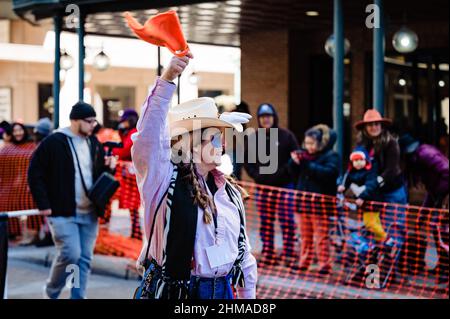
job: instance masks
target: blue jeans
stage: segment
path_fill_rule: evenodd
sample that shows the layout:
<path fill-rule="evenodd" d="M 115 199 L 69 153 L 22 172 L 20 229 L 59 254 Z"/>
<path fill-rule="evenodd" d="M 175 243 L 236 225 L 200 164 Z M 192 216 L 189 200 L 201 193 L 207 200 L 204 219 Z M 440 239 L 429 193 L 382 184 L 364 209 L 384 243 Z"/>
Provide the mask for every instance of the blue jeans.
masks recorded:
<path fill-rule="evenodd" d="M 94 213 L 88 214 L 80 214 L 70 217 L 52 217 L 48 218 L 50 228 L 56 249 L 56 255 L 53 261 L 49 277 L 46 284 L 45 291 L 49 298 L 54 299 L 58 298 L 67 281 L 68 288 L 71 288 L 71 299 L 82 299 L 86 298 L 86 292 L 87 282 L 90 271 L 90 267 L 93 256 L 94 245 L 98 234 L 98 220 Z"/>
<path fill-rule="evenodd" d="M 404 205 L 408 204 L 407 203 L 407 194 L 406 189 L 403 185 L 401 187 L 391 192 L 382 194 L 382 201 L 388 203 Z M 386 220 L 389 222 L 397 221 L 396 222 L 401 224 L 405 224 L 406 220 L 405 219 L 405 208 L 401 207 L 397 207 L 394 209 L 386 209 Z"/>
<path fill-rule="evenodd" d="M 388 205 L 385 210 L 385 219 L 387 227 L 391 226 L 395 223 L 397 225 L 400 232 L 396 234 L 400 239 L 404 239 L 404 237 L 406 230 L 406 216 L 404 207 L 390 206 Z M 388 203 L 403 205 L 407 205 L 407 194 L 405 186 L 402 186 L 397 189 L 391 192 L 382 194 L 382 201 Z M 392 236 L 392 233 L 389 234 Z"/>
<path fill-rule="evenodd" d="M 216 278 L 202 278 L 194 276 L 191 276 L 189 291 L 190 299 L 233 299 L 233 294 L 230 282 L 231 278 L 229 274 L 228 276 L 224 277 Z"/>

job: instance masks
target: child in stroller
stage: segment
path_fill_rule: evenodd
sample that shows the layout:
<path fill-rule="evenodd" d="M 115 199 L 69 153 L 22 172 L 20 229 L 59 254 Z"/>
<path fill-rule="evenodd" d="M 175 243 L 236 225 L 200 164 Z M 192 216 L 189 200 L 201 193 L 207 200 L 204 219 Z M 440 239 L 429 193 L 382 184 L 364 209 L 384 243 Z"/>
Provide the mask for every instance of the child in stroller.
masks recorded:
<path fill-rule="evenodd" d="M 339 258 L 347 269 L 344 281 L 347 284 L 361 283 L 368 287 L 386 287 L 395 271 L 399 258 L 404 236 L 402 227 L 397 227 L 396 223 L 391 223 L 385 231 L 380 219 L 380 213 L 374 210 L 367 202 L 378 200 L 376 195 L 378 186 L 376 170 L 370 161 L 367 152 L 364 148 L 358 147 L 351 153 L 349 167 L 338 188 L 338 211 L 347 212 L 348 217 L 343 214 L 336 219 L 336 233 L 331 237 L 338 240 L 334 243 L 341 243 L 338 248 Z M 351 212 L 357 213 L 360 208 L 363 212 L 363 220 L 360 224 L 350 217 Z M 355 197 L 355 203 L 345 202 L 344 193 L 348 188 Z M 372 280 L 370 284 L 367 280 Z"/>

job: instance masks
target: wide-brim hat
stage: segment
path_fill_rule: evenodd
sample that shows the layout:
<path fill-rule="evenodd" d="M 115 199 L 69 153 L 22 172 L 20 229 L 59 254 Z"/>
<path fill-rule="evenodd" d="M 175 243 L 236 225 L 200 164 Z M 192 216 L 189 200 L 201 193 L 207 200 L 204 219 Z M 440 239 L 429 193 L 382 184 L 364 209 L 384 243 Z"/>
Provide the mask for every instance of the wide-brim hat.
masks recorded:
<path fill-rule="evenodd" d="M 355 128 L 359 130 L 362 129 L 365 124 L 378 122 L 384 124 L 384 125 L 388 125 L 392 124 L 392 120 L 387 118 L 383 118 L 379 112 L 374 109 L 370 109 L 365 112 L 365 113 L 362 121 L 358 121 L 355 125 Z"/>
<path fill-rule="evenodd" d="M 239 123 L 233 123 L 219 118 L 220 116 L 218 109 L 213 99 L 208 97 L 203 97 L 195 99 L 180 104 L 171 108 L 168 113 L 168 119 L 170 132 L 170 136 L 172 137 L 196 130 L 211 127 L 216 127 L 231 128 L 235 129 L 239 132 L 243 132 L 243 126 Z"/>

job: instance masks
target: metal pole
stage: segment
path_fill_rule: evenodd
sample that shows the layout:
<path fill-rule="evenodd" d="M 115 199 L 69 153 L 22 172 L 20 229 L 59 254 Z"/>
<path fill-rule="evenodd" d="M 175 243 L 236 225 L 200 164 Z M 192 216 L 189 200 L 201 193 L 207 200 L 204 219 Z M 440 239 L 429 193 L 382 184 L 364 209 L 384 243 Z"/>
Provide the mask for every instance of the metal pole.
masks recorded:
<path fill-rule="evenodd" d="M 343 153 L 343 106 L 344 84 L 344 40 L 343 23 L 342 0 L 334 0 L 334 34 L 335 46 L 333 64 L 333 86 L 334 84 L 333 93 L 333 124 L 337 134 L 337 139 L 336 150 L 342 157 Z"/>
<path fill-rule="evenodd" d="M 433 69 L 433 59 L 431 55 L 427 57 L 427 68 L 428 84 L 429 82 L 428 89 L 428 103 L 427 110 L 428 124 L 428 128 L 429 144 L 435 144 L 437 139 L 436 136 L 436 119 L 437 121 L 436 115 L 437 103 L 435 91 L 436 80 L 435 76 L 435 72 Z"/>
<path fill-rule="evenodd" d="M 441 73 L 439 67 L 440 61 L 435 55 L 433 58 L 433 62 L 435 66 L 433 74 L 434 74 L 434 79 L 433 83 L 434 91 L 434 101 L 435 101 L 434 105 L 435 109 L 434 113 L 435 117 L 435 121 L 432 126 L 436 129 L 434 133 L 435 135 L 434 145 L 439 146 L 441 135 L 442 133 L 446 133 L 442 131 L 441 123 L 442 119 L 441 98 L 441 91 L 438 83 L 441 78 Z"/>
<path fill-rule="evenodd" d="M 0 216 L 0 299 L 6 299 L 6 275 L 7 269 L 8 247 L 8 220 L 7 216 Z"/>
<path fill-rule="evenodd" d="M 418 137 L 420 126 L 421 128 L 421 121 L 419 115 L 419 85 L 418 80 L 419 82 L 419 77 L 418 72 L 419 74 L 418 63 L 418 55 L 414 53 L 412 64 L 412 91 L 413 99 L 412 103 L 413 119 L 413 125 L 415 136 Z"/>
<path fill-rule="evenodd" d="M 179 75 L 178 78 L 177 92 L 177 96 L 178 104 L 180 104 L 180 100 L 181 88 L 180 89 L 181 83 L 180 84 L 181 80 L 181 75 Z"/>
<path fill-rule="evenodd" d="M 80 13 L 79 20 L 78 32 L 79 48 L 79 66 L 78 64 L 79 70 L 79 100 L 82 101 L 84 100 L 84 68 L 85 48 L 84 44 L 85 28 L 84 23 L 85 19 L 85 15 L 82 13 Z"/>
<path fill-rule="evenodd" d="M 158 59 L 157 74 L 159 76 L 161 76 L 162 71 L 161 60 L 161 47 L 159 46 L 157 46 L 157 55 Z"/>
<path fill-rule="evenodd" d="M 14 211 L 0 212 L 0 299 L 6 299 L 6 294 L 7 290 L 6 283 L 7 273 L 8 251 L 8 218 L 17 217 L 38 215 L 45 216 L 49 216 L 40 214 L 39 210 L 35 209 L 30 210 Z"/>
<path fill-rule="evenodd" d="M 385 91 L 384 72 L 385 40 L 384 17 L 383 0 L 375 0 L 375 4 L 379 10 L 379 28 L 373 28 L 374 31 L 373 36 L 373 107 L 383 115 L 384 115 L 384 99 Z"/>
<path fill-rule="evenodd" d="M 59 127 L 59 123 L 60 93 L 60 59 L 61 55 L 60 44 L 60 37 L 62 20 L 61 16 L 57 15 L 53 17 L 54 21 L 55 45 L 54 54 L 55 58 L 54 59 L 54 77 L 53 88 L 54 106 L 53 119 L 54 125 L 54 129 L 57 129 Z"/>

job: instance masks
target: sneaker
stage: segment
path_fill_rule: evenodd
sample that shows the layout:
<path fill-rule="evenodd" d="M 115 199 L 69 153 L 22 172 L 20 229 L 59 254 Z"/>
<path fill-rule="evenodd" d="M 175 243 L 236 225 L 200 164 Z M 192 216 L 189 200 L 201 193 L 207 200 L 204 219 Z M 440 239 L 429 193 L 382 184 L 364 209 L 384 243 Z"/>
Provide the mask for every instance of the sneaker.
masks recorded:
<path fill-rule="evenodd" d="M 44 299 L 51 299 L 48 295 L 47 293 L 46 286 L 43 286 L 42 293 L 43 300 Z"/>

